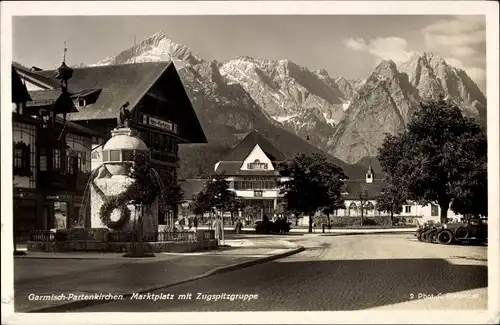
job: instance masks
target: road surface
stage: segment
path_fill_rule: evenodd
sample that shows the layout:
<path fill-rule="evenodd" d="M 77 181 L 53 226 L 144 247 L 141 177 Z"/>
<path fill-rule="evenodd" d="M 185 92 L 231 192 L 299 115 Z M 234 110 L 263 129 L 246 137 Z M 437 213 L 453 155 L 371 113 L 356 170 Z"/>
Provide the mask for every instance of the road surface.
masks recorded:
<path fill-rule="evenodd" d="M 406 310 L 437 309 L 487 309 L 487 247 L 457 246 L 448 246 L 418 242 L 412 234 L 377 234 L 352 236 L 288 236 L 290 240 L 298 241 L 307 248 L 304 252 L 282 259 L 206 278 L 152 293 L 148 296 L 140 296 L 93 306 L 77 310 L 79 312 L 225 311 L 308 311 L 384 309 Z"/>

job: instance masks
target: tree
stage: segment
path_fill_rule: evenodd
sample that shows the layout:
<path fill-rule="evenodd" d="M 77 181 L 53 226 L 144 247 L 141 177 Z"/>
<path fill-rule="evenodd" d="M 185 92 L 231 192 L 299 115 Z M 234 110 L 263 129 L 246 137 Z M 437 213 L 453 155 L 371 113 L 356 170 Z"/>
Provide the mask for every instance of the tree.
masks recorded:
<path fill-rule="evenodd" d="M 345 209 L 345 203 L 344 198 L 341 193 L 340 191 L 331 191 L 333 192 L 329 194 L 330 198 L 330 199 L 327 205 L 323 208 L 322 212 L 326 214 L 327 216 L 328 225 L 330 225 L 330 216 L 333 212 L 334 213 L 336 214 L 339 209 Z M 330 187 L 331 188 L 337 188 L 338 184 Z"/>
<path fill-rule="evenodd" d="M 261 208 L 254 204 L 252 204 L 245 207 L 244 208 L 243 214 L 249 219 L 251 220 L 255 220 L 261 216 Z"/>
<path fill-rule="evenodd" d="M 384 189 L 377 195 L 376 200 L 376 208 L 378 211 L 390 213 L 391 226 L 393 223 L 393 218 L 394 214 L 400 214 L 403 209 L 403 205 L 407 203 L 401 191 L 392 186 L 388 186 L 390 187 Z"/>
<path fill-rule="evenodd" d="M 203 222 L 203 217 L 206 212 L 210 211 L 210 196 L 203 191 L 198 192 L 200 193 L 194 194 L 193 195 L 192 200 L 189 205 L 189 209 L 196 215 L 201 216 Z"/>
<path fill-rule="evenodd" d="M 279 182 L 280 191 L 284 196 L 286 203 L 286 210 L 303 213 L 309 216 L 309 232 L 312 232 L 312 228 L 314 213 L 320 209 L 330 205 L 332 200 L 341 195 L 341 190 L 343 186 L 343 180 L 348 179 L 341 168 L 328 161 L 326 157 L 317 153 L 311 155 L 303 154 L 297 155 L 281 164 L 278 168 L 281 176 L 287 178 L 287 180 Z"/>
<path fill-rule="evenodd" d="M 206 183 L 204 188 L 204 192 L 209 196 L 210 208 L 214 208 L 221 214 L 223 214 L 224 210 L 228 205 L 228 204 L 232 199 L 232 195 L 235 193 L 229 189 L 229 183 L 226 179 L 224 173 L 215 173 L 210 176 Z"/>
<path fill-rule="evenodd" d="M 367 188 L 361 188 L 356 194 L 357 199 L 360 203 L 361 221 L 360 225 L 362 226 L 363 225 L 364 217 L 364 213 L 366 209 L 366 205 L 368 201 L 369 203 L 368 197 L 368 193 L 366 189 Z"/>
<path fill-rule="evenodd" d="M 244 201 L 240 198 L 238 197 L 234 191 L 229 191 L 227 198 L 227 200 L 224 205 L 224 210 L 229 211 L 231 214 L 231 224 L 234 224 L 234 213 L 237 213 L 244 208 Z"/>
<path fill-rule="evenodd" d="M 486 171 L 487 143 L 485 131 L 477 124 L 473 118 L 465 117 L 459 108 L 447 101 L 442 96 L 436 100 L 430 100 L 421 104 L 421 110 L 415 112 L 410 121 L 405 132 L 397 135 L 388 135 L 381 147 L 377 156 L 383 170 L 388 177 L 388 182 L 395 187 L 404 191 L 404 195 L 410 200 L 426 203 L 436 203 L 440 206 L 441 212 L 440 216 L 441 222 L 445 222 L 447 218 L 447 212 L 450 207 L 456 212 L 461 211 L 467 211 L 478 214 L 487 213 L 487 200 L 478 200 L 479 193 L 486 193 L 487 189 Z"/>
<path fill-rule="evenodd" d="M 487 170 L 487 162 L 485 158 L 480 162 L 481 166 L 476 170 L 472 170 L 467 173 L 465 173 L 463 178 L 459 185 L 456 197 L 452 201 L 451 207 L 454 212 L 464 215 L 487 216 L 488 212 Z"/>

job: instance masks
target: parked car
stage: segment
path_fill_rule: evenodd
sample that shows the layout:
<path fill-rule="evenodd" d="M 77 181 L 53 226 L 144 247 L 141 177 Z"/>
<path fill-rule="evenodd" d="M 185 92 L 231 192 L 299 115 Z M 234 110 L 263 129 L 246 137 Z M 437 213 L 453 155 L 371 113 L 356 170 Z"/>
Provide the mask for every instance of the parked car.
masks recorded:
<path fill-rule="evenodd" d="M 291 223 L 286 221 L 285 219 L 279 219 L 274 222 L 267 219 L 263 219 L 265 220 L 258 221 L 255 223 L 255 227 L 256 233 L 263 234 L 285 234 L 289 232 L 291 228 Z"/>
<path fill-rule="evenodd" d="M 441 230 L 438 233 L 436 239 L 440 244 L 449 244 L 455 241 L 466 240 L 472 240 L 487 241 L 488 235 L 488 223 L 486 218 L 469 218 L 466 222 L 458 223 L 447 223 L 443 225 Z"/>
<path fill-rule="evenodd" d="M 440 229 L 441 225 L 440 223 L 436 223 L 432 220 L 429 220 L 426 222 L 417 229 L 416 235 L 418 240 L 421 241 L 428 241 L 432 242 L 434 240 L 434 236 L 435 236 L 438 229 Z"/>

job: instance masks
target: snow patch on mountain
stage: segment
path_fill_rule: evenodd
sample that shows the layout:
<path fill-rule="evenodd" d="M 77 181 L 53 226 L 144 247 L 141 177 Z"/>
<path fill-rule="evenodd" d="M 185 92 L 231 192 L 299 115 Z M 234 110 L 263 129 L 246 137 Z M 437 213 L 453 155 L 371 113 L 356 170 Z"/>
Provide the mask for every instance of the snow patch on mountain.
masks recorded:
<path fill-rule="evenodd" d="M 271 116 L 273 119 L 280 123 L 286 122 L 293 118 L 297 117 L 298 114 L 292 114 L 294 115 L 286 116 Z"/>

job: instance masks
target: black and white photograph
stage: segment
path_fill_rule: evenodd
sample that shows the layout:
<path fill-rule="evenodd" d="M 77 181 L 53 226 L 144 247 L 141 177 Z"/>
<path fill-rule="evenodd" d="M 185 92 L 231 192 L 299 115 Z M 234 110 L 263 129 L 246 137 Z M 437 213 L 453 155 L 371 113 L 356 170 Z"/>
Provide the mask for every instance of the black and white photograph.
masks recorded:
<path fill-rule="evenodd" d="M 463 323 L 496 324 L 500 321 L 499 284 L 499 124 L 498 3 L 483 1 L 317 1 L 273 1 L 41 2 L 2 1 L 1 99 L 2 103 L 2 324 L 105 324 L 194 323 L 250 324 L 365 323 Z"/>

